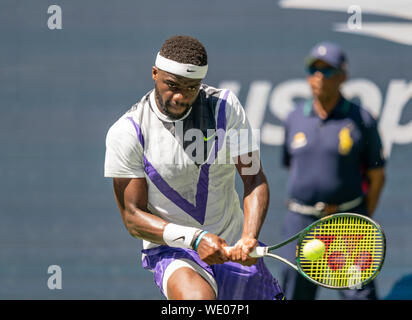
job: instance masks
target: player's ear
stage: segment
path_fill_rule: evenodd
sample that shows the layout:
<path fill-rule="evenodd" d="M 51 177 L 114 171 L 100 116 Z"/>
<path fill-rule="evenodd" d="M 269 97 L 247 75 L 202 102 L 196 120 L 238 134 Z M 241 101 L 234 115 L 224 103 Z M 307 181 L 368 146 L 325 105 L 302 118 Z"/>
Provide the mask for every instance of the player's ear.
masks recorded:
<path fill-rule="evenodd" d="M 342 71 L 341 77 L 341 81 L 342 83 L 346 81 L 348 77 L 347 68 L 346 64 L 343 64 L 341 68 L 343 72 Z"/>
<path fill-rule="evenodd" d="M 348 74 L 346 69 L 347 68 L 343 69 L 342 76 L 342 80 L 345 81 L 347 80 L 348 76 Z"/>
<path fill-rule="evenodd" d="M 156 81 L 159 73 L 158 74 L 159 69 L 157 67 L 153 66 L 152 69 L 152 78 L 155 82 Z"/>
<path fill-rule="evenodd" d="M 344 72 L 344 73 L 340 75 L 340 84 L 342 84 L 346 81 L 348 77 L 346 72 Z"/>

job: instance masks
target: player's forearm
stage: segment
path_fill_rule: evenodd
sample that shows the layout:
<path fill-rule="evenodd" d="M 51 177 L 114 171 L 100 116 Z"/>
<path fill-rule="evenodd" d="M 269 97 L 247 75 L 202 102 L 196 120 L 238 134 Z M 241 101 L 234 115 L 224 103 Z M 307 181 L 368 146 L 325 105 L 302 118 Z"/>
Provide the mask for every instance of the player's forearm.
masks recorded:
<path fill-rule="evenodd" d="M 244 207 L 244 223 L 242 237 L 246 237 L 258 239 L 259 234 L 267 213 L 269 201 L 269 189 L 265 175 L 261 171 L 259 174 L 250 179 L 248 186 L 245 186 Z"/>

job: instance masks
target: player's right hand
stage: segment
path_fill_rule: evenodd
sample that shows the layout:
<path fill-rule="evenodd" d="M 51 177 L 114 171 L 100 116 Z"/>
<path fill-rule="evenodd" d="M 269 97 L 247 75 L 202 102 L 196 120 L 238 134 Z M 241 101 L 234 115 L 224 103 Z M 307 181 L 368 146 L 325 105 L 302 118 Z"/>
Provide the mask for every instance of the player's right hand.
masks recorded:
<path fill-rule="evenodd" d="M 256 247 L 258 245 L 258 241 L 254 238 L 242 237 L 234 246 L 227 250 L 229 258 L 234 262 L 239 263 L 246 266 L 250 266 L 257 263 L 258 259 L 250 256 L 249 255 Z"/>
<path fill-rule="evenodd" d="M 230 260 L 224 248 L 227 244 L 225 240 L 212 233 L 207 233 L 202 239 L 199 244 L 197 248 L 198 253 L 200 258 L 206 263 L 210 265 L 217 264 L 221 264 Z"/>

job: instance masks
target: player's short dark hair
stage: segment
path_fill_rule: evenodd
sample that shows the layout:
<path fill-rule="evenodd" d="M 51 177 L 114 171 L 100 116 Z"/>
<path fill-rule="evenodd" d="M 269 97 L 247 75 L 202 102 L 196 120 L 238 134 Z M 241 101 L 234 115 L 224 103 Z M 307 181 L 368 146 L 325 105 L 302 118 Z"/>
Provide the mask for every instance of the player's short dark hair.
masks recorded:
<path fill-rule="evenodd" d="M 162 46 L 160 51 L 160 55 L 164 57 L 175 61 L 180 63 L 197 65 L 198 66 L 202 66 L 207 65 L 207 53 L 204 47 L 201 42 L 194 38 L 190 36 L 178 35 L 170 38 L 165 41 Z"/>

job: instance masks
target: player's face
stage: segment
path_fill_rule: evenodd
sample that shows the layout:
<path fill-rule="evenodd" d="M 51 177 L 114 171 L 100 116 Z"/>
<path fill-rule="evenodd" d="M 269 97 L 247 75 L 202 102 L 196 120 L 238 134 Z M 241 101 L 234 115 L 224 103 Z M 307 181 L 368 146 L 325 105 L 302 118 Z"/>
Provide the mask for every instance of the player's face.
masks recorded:
<path fill-rule="evenodd" d="M 320 60 L 316 60 L 310 67 L 308 70 L 308 74 L 309 74 L 307 79 L 312 91 L 313 95 L 319 98 L 327 98 L 336 95 L 339 91 L 340 86 L 346 79 L 346 74 L 341 70 L 334 68 L 325 62 Z"/>
<path fill-rule="evenodd" d="M 152 77 L 155 83 L 155 94 L 156 102 L 161 110 L 160 111 L 173 119 L 180 119 L 189 111 L 191 106 L 196 99 L 199 92 L 199 89 L 202 79 L 191 79 L 169 73 L 161 70 L 153 66 L 152 71 Z"/>

